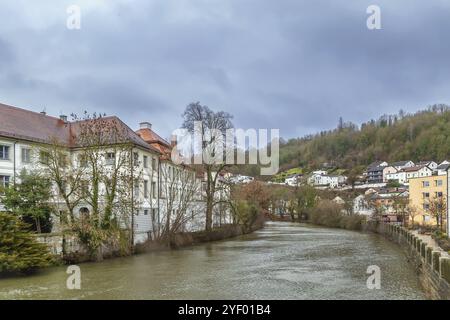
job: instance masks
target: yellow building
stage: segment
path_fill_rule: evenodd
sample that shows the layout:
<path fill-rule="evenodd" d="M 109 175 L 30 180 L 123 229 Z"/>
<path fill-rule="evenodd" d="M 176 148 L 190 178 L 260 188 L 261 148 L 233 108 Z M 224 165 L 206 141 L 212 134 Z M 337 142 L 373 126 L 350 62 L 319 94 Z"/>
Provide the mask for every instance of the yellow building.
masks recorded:
<path fill-rule="evenodd" d="M 441 205 L 445 208 L 442 210 L 444 226 L 445 224 L 447 209 L 446 211 L 447 187 L 447 175 L 432 175 L 432 176 L 413 178 L 409 179 L 409 202 L 411 207 L 415 209 L 416 213 L 414 220 L 415 223 L 430 225 L 436 225 L 436 220 L 433 216 L 432 212 L 437 210 Z M 409 220 L 411 223 L 411 216 Z"/>

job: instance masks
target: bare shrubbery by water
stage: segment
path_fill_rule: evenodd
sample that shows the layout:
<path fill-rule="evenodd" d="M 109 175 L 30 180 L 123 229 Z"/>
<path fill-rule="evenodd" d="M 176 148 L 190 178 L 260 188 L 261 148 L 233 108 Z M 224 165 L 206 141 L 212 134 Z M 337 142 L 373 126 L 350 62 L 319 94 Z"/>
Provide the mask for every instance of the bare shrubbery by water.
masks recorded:
<path fill-rule="evenodd" d="M 310 209 L 309 215 L 309 219 L 311 223 L 324 226 L 331 227 L 342 228 L 352 230 L 362 230 L 362 224 L 365 220 L 365 216 L 355 215 L 351 215 L 346 212 L 343 207 L 336 203 L 330 200 L 321 200 L 314 208 Z"/>

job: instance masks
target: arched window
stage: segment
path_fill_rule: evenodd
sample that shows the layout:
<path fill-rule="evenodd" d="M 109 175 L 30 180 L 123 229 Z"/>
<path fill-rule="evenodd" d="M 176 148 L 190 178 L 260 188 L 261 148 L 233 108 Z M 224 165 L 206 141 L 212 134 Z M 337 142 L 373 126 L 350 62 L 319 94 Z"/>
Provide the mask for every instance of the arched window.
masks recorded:
<path fill-rule="evenodd" d="M 90 212 L 88 208 L 84 207 L 82 207 L 82 209 L 81 207 L 79 211 L 80 215 L 80 218 L 83 220 L 89 218 Z"/>

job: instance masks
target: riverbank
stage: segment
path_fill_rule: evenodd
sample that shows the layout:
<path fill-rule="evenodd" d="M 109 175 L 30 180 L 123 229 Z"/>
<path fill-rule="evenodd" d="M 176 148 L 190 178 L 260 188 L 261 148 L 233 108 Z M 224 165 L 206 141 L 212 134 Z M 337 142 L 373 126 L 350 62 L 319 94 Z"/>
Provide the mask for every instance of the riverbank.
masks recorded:
<path fill-rule="evenodd" d="M 190 246 L 203 243 L 228 239 L 251 233 L 264 227 L 265 221 L 264 216 L 261 215 L 251 226 L 247 227 L 240 225 L 227 225 L 216 228 L 210 231 L 204 231 L 180 233 L 176 234 L 170 242 L 169 244 L 155 241 L 148 241 L 145 243 L 136 245 L 135 250 L 136 253 L 144 253 L 153 251 L 168 250 L 176 249 Z"/>

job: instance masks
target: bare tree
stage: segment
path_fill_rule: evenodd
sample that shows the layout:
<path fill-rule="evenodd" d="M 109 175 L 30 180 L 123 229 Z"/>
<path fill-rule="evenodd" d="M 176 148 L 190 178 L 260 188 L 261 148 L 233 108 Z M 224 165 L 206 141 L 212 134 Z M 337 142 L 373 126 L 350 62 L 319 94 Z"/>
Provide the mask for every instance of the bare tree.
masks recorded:
<path fill-rule="evenodd" d="M 178 166 L 168 161 L 162 163 L 160 171 L 160 194 L 166 214 L 162 216 L 162 220 L 159 225 L 159 229 L 155 234 L 159 236 L 159 240 L 164 241 L 170 244 L 175 234 L 184 230 L 186 225 L 195 221 L 199 211 L 195 206 L 198 200 L 202 199 L 197 197 L 201 191 L 201 182 L 197 180 L 195 171 L 191 168 L 184 166 Z"/>
<path fill-rule="evenodd" d="M 437 228 L 443 230 L 444 225 L 443 221 L 447 211 L 447 208 L 445 198 L 442 196 L 437 196 L 432 198 L 432 199 L 428 201 L 429 207 L 429 211 L 432 217 L 436 219 Z"/>
<path fill-rule="evenodd" d="M 415 217 L 419 215 L 419 211 L 417 207 L 418 206 L 416 206 L 409 204 L 406 209 L 409 217 L 411 221 L 411 227 L 415 228 L 414 227 L 415 221 Z"/>
<path fill-rule="evenodd" d="M 69 152 L 66 146 L 56 141 L 51 145 L 41 151 L 41 162 L 49 176 L 58 189 L 58 196 L 64 200 L 70 219 L 65 222 L 70 230 L 75 231 L 80 239 L 97 259 L 102 259 L 102 246 L 116 238 L 122 244 L 125 237 L 129 249 L 133 244 L 134 213 L 139 205 L 138 196 L 135 192 L 139 185 L 139 180 L 141 173 L 134 151 L 135 147 L 127 127 L 118 118 L 84 114 L 82 120 L 73 114 L 75 122 L 71 123 L 74 136 L 74 144 Z M 76 215 L 75 208 L 85 206 L 83 211 Z M 124 235 L 123 230 L 129 231 Z"/>
<path fill-rule="evenodd" d="M 223 160 L 225 156 L 222 152 L 227 149 L 224 148 L 226 131 L 232 128 L 231 115 L 223 111 L 215 112 L 198 102 L 189 104 L 186 108 L 183 114 L 184 121 L 182 127 L 188 130 L 191 134 L 195 134 L 200 137 L 202 142 L 201 147 L 202 150 L 193 150 L 194 154 L 200 152 L 204 155 L 212 155 L 211 159 L 207 159 L 206 161 L 202 161 L 201 168 L 205 175 L 206 182 L 205 187 L 206 212 L 205 229 L 209 231 L 212 229 L 213 219 L 213 210 L 216 203 L 216 194 L 221 191 L 218 182 L 220 174 L 227 165 Z M 220 132 L 220 137 L 210 133 L 213 131 Z"/>

